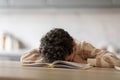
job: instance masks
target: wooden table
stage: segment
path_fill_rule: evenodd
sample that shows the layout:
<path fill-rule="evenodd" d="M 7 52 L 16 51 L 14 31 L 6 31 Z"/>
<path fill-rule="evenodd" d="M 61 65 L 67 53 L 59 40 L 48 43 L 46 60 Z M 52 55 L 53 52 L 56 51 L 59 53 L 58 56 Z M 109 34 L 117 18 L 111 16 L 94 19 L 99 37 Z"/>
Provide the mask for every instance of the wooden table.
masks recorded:
<path fill-rule="evenodd" d="M 86 70 L 82 70 L 66 69 L 62 69 L 52 68 L 48 68 L 32 67 L 22 67 L 19 62 L 7 61 L 0 61 L 0 80 L 120 80 L 120 71 L 115 70 L 114 68 L 94 68 L 96 67 Z"/>

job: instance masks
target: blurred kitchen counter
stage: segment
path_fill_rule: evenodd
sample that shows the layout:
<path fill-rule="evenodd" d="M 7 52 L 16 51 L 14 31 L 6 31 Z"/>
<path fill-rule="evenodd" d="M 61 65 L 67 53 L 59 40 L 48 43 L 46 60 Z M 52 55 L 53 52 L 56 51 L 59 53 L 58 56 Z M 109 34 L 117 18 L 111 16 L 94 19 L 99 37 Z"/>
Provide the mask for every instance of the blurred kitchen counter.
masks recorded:
<path fill-rule="evenodd" d="M 5 55 L 9 55 L 7 54 L 14 55 L 21 55 L 25 52 L 29 50 L 25 49 L 21 49 L 19 50 L 13 50 L 9 51 L 1 50 L 0 51 L 1 56 L 2 54 Z"/>
<path fill-rule="evenodd" d="M 27 51 L 29 50 L 23 49 L 19 50 L 14 50 L 10 51 L 0 50 L 0 60 L 8 60 L 15 61 L 19 61 L 21 56 L 22 55 Z"/>
<path fill-rule="evenodd" d="M 32 67 L 24 67 L 20 65 L 20 62 L 12 61 L 0 61 L 0 80 L 120 80 L 120 71 L 118 71 L 113 68 L 98 68 L 94 67 L 87 70 L 83 70 L 69 69 L 52 68 L 48 68 Z"/>

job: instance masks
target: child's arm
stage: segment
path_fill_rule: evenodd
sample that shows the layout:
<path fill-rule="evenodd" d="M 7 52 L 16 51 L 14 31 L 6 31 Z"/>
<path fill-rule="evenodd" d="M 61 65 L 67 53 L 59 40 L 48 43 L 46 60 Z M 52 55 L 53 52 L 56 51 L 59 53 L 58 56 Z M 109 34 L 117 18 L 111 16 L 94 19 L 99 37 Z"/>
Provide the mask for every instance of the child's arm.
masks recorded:
<path fill-rule="evenodd" d="M 107 67 L 120 66 L 120 59 L 116 57 L 116 55 L 108 51 L 103 50 L 99 49 L 98 49 L 94 47 L 90 44 L 85 42 L 81 43 L 82 50 L 82 54 L 84 59 L 87 59 L 87 63 L 89 63 L 93 66 L 102 67 Z"/>
<path fill-rule="evenodd" d="M 38 63 L 43 61 L 41 57 L 40 56 L 39 50 L 38 49 L 34 49 L 29 51 L 25 53 L 23 53 L 25 54 L 21 56 L 21 61 L 20 59 L 21 64 L 28 64 L 38 62 Z"/>

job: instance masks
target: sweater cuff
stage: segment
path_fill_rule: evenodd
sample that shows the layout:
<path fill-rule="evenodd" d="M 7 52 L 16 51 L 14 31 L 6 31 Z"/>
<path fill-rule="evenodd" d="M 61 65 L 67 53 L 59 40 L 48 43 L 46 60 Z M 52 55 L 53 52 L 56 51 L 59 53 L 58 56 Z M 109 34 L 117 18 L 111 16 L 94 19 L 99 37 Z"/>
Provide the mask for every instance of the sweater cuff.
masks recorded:
<path fill-rule="evenodd" d="M 92 59 L 88 58 L 87 60 L 87 64 L 88 63 L 92 66 L 96 66 L 96 59 Z"/>

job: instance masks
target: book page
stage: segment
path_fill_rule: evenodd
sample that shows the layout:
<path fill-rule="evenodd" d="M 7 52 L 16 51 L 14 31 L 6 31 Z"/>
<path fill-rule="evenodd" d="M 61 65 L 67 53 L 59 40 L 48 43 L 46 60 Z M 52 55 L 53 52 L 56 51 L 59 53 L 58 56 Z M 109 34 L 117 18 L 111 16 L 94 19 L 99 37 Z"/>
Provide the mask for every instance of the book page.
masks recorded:
<path fill-rule="evenodd" d="M 89 65 L 91 64 L 83 64 L 74 62 L 64 61 L 56 61 L 51 64 L 52 65 L 55 67 L 60 68 L 65 68 L 78 69 L 85 69 L 93 67 Z"/>
<path fill-rule="evenodd" d="M 48 67 L 50 65 L 47 63 L 32 63 L 30 64 L 22 64 L 22 66 L 31 67 Z"/>
<path fill-rule="evenodd" d="M 55 61 L 52 63 L 34 63 L 28 64 L 24 64 L 21 66 L 32 67 L 41 67 L 54 68 L 60 68 L 73 69 L 87 69 L 92 67 L 88 64 L 83 64 L 74 62 L 64 61 Z"/>

